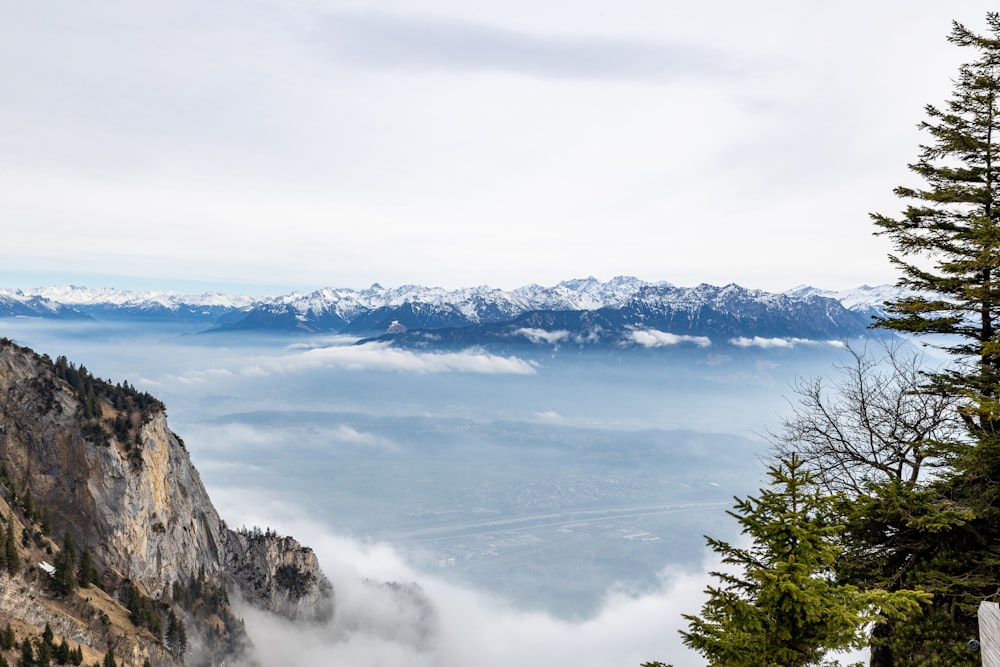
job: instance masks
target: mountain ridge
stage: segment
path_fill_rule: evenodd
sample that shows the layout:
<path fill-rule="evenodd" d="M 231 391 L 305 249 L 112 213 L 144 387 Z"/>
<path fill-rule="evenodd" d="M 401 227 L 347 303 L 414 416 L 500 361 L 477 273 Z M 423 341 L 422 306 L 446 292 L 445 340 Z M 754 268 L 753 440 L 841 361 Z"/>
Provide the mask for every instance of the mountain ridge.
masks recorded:
<path fill-rule="evenodd" d="M 108 288 L 60 287 L 0 291 L 0 316 L 185 321 L 203 326 L 205 331 L 259 331 L 277 333 L 343 333 L 365 338 L 415 329 L 434 330 L 488 327 L 528 317 L 528 313 L 599 313 L 625 326 L 644 328 L 656 324 L 682 327 L 669 333 L 706 333 L 707 329 L 690 326 L 690 321 L 719 322 L 727 335 L 811 335 L 837 338 L 854 335 L 867 324 L 871 316 L 882 313 L 882 302 L 904 293 L 892 286 L 865 287 L 838 292 L 803 286 L 775 293 L 745 288 L 733 283 L 719 287 L 703 283 L 694 287 L 679 287 L 667 282 L 647 282 L 631 276 L 619 276 L 603 282 L 593 277 L 567 280 L 548 287 L 532 284 L 506 291 L 484 285 L 453 290 L 409 284 L 388 289 L 376 283 L 365 289 L 324 287 L 316 290 L 259 298 L 210 292 L 195 296 L 163 291 L 133 292 Z M 788 326 L 796 317 L 813 322 L 807 326 Z"/>

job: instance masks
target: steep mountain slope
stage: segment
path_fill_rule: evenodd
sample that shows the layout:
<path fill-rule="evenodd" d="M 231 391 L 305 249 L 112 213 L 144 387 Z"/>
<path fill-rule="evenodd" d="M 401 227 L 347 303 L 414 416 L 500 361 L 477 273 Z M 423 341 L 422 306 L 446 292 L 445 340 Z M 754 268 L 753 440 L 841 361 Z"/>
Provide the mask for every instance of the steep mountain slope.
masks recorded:
<path fill-rule="evenodd" d="M 847 309 L 869 317 L 886 316 L 885 301 L 895 301 L 913 294 L 910 290 L 891 285 L 863 285 L 857 288 L 837 291 L 823 290 L 807 286 L 800 286 L 786 292 L 791 298 L 807 298 L 813 296 L 820 296 L 837 300 Z"/>
<path fill-rule="evenodd" d="M 29 317 L 63 319 L 90 319 L 87 315 L 72 307 L 36 294 L 24 294 L 19 291 L 0 291 L 0 317 Z"/>
<path fill-rule="evenodd" d="M 229 606 L 229 594 L 239 595 L 255 605 L 290 618 L 324 620 L 334 612 L 332 590 L 311 550 L 278 535 L 233 531 L 219 518 L 180 439 L 169 430 L 161 403 L 125 384 L 111 386 L 61 358 L 54 361 L 0 338 L 0 510 L 19 538 L 20 567 L 0 571 L 0 622 L 11 620 L 27 635 L 41 635 L 44 621 L 94 654 L 112 650 L 128 664 L 176 665 L 185 664 L 223 664 L 240 655 L 241 664 L 252 664 L 252 653 L 241 624 Z M 84 575 L 76 576 L 84 552 L 96 575 L 77 589 Z M 38 563 L 45 560 L 58 566 L 51 577 Z M 177 619 L 186 628 L 183 646 L 178 643 Z"/>

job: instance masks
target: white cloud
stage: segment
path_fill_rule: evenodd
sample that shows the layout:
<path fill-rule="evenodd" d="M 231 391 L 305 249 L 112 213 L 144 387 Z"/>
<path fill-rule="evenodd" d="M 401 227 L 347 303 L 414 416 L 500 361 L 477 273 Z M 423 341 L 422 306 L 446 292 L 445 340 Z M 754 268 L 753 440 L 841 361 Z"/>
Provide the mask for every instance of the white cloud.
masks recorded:
<path fill-rule="evenodd" d="M 401 447 L 390 438 L 364 431 L 344 423 L 327 426 L 288 427 L 275 429 L 267 426 L 256 426 L 249 424 L 236 422 L 219 424 L 194 424 L 187 428 L 188 437 L 199 442 L 200 450 L 221 458 L 224 463 L 218 466 L 215 457 L 199 464 L 200 469 L 223 469 L 237 466 L 228 458 L 237 453 L 247 454 L 253 450 L 286 450 L 291 447 L 305 448 L 315 446 L 323 449 L 341 445 L 390 452 L 399 451 Z"/>
<path fill-rule="evenodd" d="M 752 338 L 746 337 L 741 337 L 730 339 L 729 343 L 737 347 L 757 347 L 766 349 L 771 348 L 790 348 L 795 346 L 796 342 L 806 342 L 801 339 L 773 338 L 766 338 L 757 336 Z"/>
<path fill-rule="evenodd" d="M 340 334 L 324 335 L 310 336 L 308 342 L 302 342 L 287 344 L 284 349 L 288 351 L 306 351 L 320 347 L 327 347 L 339 345 L 352 345 L 358 342 L 361 338 Z"/>
<path fill-rule="evenodd" d="M 700 336 L 677 335 L 652 329 L 640 329 L 630 332 L 630 338 L 636 343 L 645 347 L 656 347 L 676 345 L 682 343 L 692 343 L 702 348 L 711 346 L 711 341 L 708 337 Z"/>
<path fill-rule="evenodd" d="M 557 79 L 663 81 L 686 76 L 723 76 L 739 68 L 740 63 L 727 62 L 722 53 L 673 41 L 592 37 L 569 38 L 554 32 L 548 35 L 513 30 L 488 24 L 440 18 L 393 16 L 382 14 L 336 14 L 325 21 L 324 32 L 339 60 L 349 60 L 374 68 L 416 72 L 436 70 L 495 72 L 502 71 L 533 77 Z"/>
<path fill-rule="evenodd" d="M 278 357 L 259 358 L 244 368 L 244 372 L 255 375 L 292 372 L 322 368 L 333 368 L 349 370 L 413 373 L 449 373 L 453 372 L 487 374 L 533 374 L 537 371 L 532 364 L 514 356 L 504 357 L 477 350 L 467 350 L 459 352 L 419 352 L 395 348 L 383 343 L 368 343 L 363 345 L 337 346 L 315 348 Z"/>
<path fill-rule="evenodd" d="M 533 328 L 520 328 L 513 333 L 516 335 L 522 335 L 526 337 L 534 343 L 546 343 L 553 344 L 566 339 L 570 336 L 570 332 L 564 330 L 548 331 L 543 329 Z"/>
<path fill-rule="evenodd" d="M 440 577 L 415 570 L 392 548 L 382 543 L 364 543 L 332 533 L 325 525 L 300 520 L 278 526 L 280 532 L 291 532 L 314 548 L 336 591 L 336 614 L 330 625 L 318 627 L 289 623 L 245 607 L 240 612 L 264 663 L 299 667 L 318 664 L 341 664 L 359 667 L 406 664 L 418 667 L 465 667 L 472 664 L 487 667 L 574 665 L 578 667 L 636 666 L 647 660 L 661 660 L 683 667 L 704 664 L 697 654 L 683 646 L 676 630 L 684 625 L 681 613 L 696 613 L 700 607 L 707 576 L 701 571 L 663 570 L 659 589 L 638 596 L 611 589 L 598 613 L 582 621 L 563 620 L 542 612 L 522 611 L 489 594 L 455 585 Z M 216 495 L 226 503 L 235 502 L 246 508 L 242 492 L 230 490 Z M 399 582 L 416 595 L 396 595 L 391 588 L 378 586 L 380 582 Z M 298 510 L 276 503 L 263 512 L 278 510 L 286 516 L 303 516 Z M 256 516 L 244 525 L 272 525 Z"/>
<path fill-rule="evenodd" d="M 189 385 L 216 382 L 222 379 L 230 378 L 234 376 L 233 372 L 224 368 L 209 368 L 205 369 L 191 369 L 179 375 L 170 376 L 172 380 Z"/>
<path fill-rule="evenodd" d="M 744 348 L 751 347 L 756 347 L 764 349 L 785 348 L 792 348 L 801 345 L 827 345 L 833 347 L 844 347 L 843 342 L 834 340 L 821 341 L 799 338 L 779 338 L 781 337 L 769 338 L 756 336 L 754 337 L 738 337 L 729 340 L 729 343 L 735 346 Z"/>
<path fill-rule="evenodd" d="M 400 447 L 390 439 L 374 434 L 360 431 L 351 426 L 342 424 L 335 427 L 330 435 L 333 441 L 369 448 L 386 451 L 399 451 Z"/>

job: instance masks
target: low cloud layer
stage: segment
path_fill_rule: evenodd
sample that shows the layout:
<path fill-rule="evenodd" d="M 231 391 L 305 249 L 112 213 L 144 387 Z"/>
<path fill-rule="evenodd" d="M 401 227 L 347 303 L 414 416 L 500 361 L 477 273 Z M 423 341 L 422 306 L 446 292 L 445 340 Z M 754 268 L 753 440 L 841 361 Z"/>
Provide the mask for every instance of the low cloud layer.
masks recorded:
<path fill-rule="evenodd" d="M 309 424 L 298 427 L 285 426 L 277 429 L 236 422 L 192 425 L 187 432 L 194 438 L 200 441 L 202 451 L 214 456 L 227 457 L 236 452 L 244 456 L 257 452 L 300 451 L 315 447 L 326 450 L 341 448 L 389 452 L 401 452 L 401 447 L 390 438 L 358 428 L 345 422 L 323 426 Z M 203 466 L 217 465 L 219 461 L 209 460 Z M 224 460 L 222 465 L 234 465 L 234 461 Z"/>
<path fill-rule="evenodd" d="M 446 373 L 451 372 L 497 374 L 532 374 L 536 371 L 531 364 L 516 357 L 503 357 L 476 350 L 447 353 L 424 353 L 394 348 L 379 342 L 354 346 L 335 346 L 311 349 L 298 354 L 263 360 L 245 370 L 251 373 L 260 370 L 275 372 L 285 372 L 321 368 L 335 368 L 362 371 L 381 371 L 419 373 Z"/>
<path fill-rule="evenodd" d="M 653 329 L 633 330 L 630 335 L 631 339 L 636 343 L 645 347 L 659 347 L 675 345 L 683 343 L 691 343 L 703 348 L 711 346 L 711 341 L 708 337 L 700 336 L 679 335 L 660 331 Z"/>
<path fill-rule="evenodd" d="M 230 361 L 231 368 L 219 367 L 187 370 L 184 374 L 171 375 L 172 379 L 188 385 L 205 384 L 238 377 L 251 378 L 262 378 L 277 374 L 283 374 L 322 369 L 427 374 L 452 373 L 533 375 L 537 369 L 529 362 L 514 356 L 505 357 L 474 349 L 457 352 L 419 352 L 394 348 L 382 343 L 370 343 L 362 345 L 333 345 L 321 347 L 298 347 L 286 348 L 283 354 L 258 356 L 248 358 L 236 357 Z"/>
<path fill-rule="evenodd" d="M 544 343 L 555 344 L 570 337 L 570 332 L 564 330 L 550 331 L 534 328 L 521 328 L 513 333 L 524 336 L 534 343 Z"/>
<path fill-rule="evenodd" d="M 639 595 L 609 589 L 601 610 L 590 618 L 574 621 L 561 620 L 543 612 L 519 610 L 495 596 L 447 581 L 447 569 L 433 575 L 413 569 L 394 549 L 382 543 L 365 543 L 335 534 L 329 526 L 308 520 L 290 519 L 279 522 L 278 531 L 291 533 L 314 548 L 337 593 L 335 618 L 330 624 L 319 626 L 296 625 L 250 608 L 240 610 L 263 663 L 296 666 L 338 664 L 366 667 L 399 664 L 421 667 L 488 667 L 572 665 L 579 667 L 636 666 L 647 660 L 661 660 L 683 667 L 703 664 L 698 655 L 683 646 L 676 630 L 684 625 L 681 613 L 695 613 L 700 609 L 708 566 L 696 572 L 664 568 L 659 589 Z M 227 489 L 215 493 L 224 514 L 232 514 L 248 525 L 275 525 L 266 516 L 301 517 L 301 510 L 272 501 L 248 503 L 245 490 Z"/>

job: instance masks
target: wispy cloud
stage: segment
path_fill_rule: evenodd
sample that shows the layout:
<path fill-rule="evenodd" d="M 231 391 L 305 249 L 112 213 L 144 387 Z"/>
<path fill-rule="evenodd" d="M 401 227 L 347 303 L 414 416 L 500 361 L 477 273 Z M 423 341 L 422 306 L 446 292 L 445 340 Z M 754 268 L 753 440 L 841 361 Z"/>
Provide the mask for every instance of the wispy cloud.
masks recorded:
<path fill-rule="evenodd" d="M 360 431 L 350 425 L 342 424 L 336 427 L 331 434 L 332 440 L 343 443 L 368 448 L 386 451 L 400 451 L 401 447 L 388 438 L 372 433 Z"/>
<path fill-rule="evenodd" d="M 521 335 L 526 337 L 534 343 L 546 343 L 553 344 L 569 338 L 570 332 L 564 330 L 550 331 L 534 328 L 520 328 L 513 333 L 516 335 Z"/>
<path fill-rule="evenodd" d="M 722 54 L 707 47 L 670 41 L 600 36 L 572 36 L 530 33 L 469 21 L 437 17 L 376 14 L 334 14 L 327 19 L 318 37 L 339 59 L 376 68 L 412 71 L 495 71 L 548 79 L 617 80 L 665 81 L 679 78 L 729 75 L 738 68 Z"/>
<path fill-rule="evenodd" d="M 655 347 L 670 346 L 685 343 L 691 343 L 703 348 L 711 346 L 711 341 L 708 337 L 700 336 L 678 335 L 651 329 L 642 329 L 630 331 L 630 338 L 636 343 L 645 347 Z"/>
<path fill-rule="evenodd" d="M 219 381 L 219 380 L 233 377 L 234 375 L 230 370 L 222 368 L 209 368 L 207 369 L 196 369 L 190 370 L 180 375 L 172 376 L 179 382 L 190 385 L 197 384 L 202 384 Z"/>
<path fill-rule="evenodd" d="M 466 350 L 461 352 L 429 353 L 398 349 L 382 343 L 371 343 L 362 345 L 324 347 L 311 349 L 300 353 L 259 360 L 247 367 L 250 373 L 257 373 L 261 371 L 288 372 L 321 368 L 336 368 L 349 370 L 418 373 L 448 373 L 453 372 L 491 374 L 534 374 L 536 370 L 532 364 L 514 356 L 504 357 L 477 350 Z"/>
<path fill-rule="evenodd" d="M 825 345 L 835 347 L 844 347 L 843 342 L 834 340 L 821 341 L 799 338 L 779 338 L 781 337 L 769 338 L 756 336 L 754 337 L 739 337 L 728 340 L 730 344 L 735 346 L 744 348 L 751 347 L 756 347 L 764 349 L 785 348 L 791 348 L 802 345 Z"/>
<path fill-rule="evenodd" d="M 202 449 L 224 458 L 235 452 L 247 453 L 252 450 L 286 450 L 291 447 L 307 447 L 306 442 L 322 448 L 340 445 L 389 452 L 401 451 L 399 445 L 390 438 L 360 429 L 345 423 L 323 426 L 310 425 L 299 428 L 275 429 L 236 422 L 216 424 L 195 424 L 187 430 L 192 439 L 200 440 Z M 212 465 L 211 459 L 207 465 Z"/>

